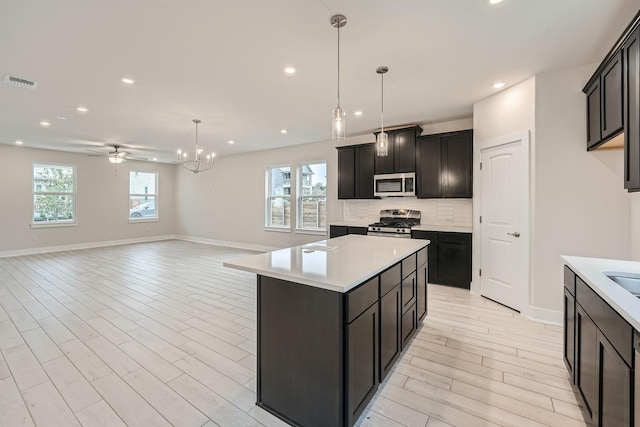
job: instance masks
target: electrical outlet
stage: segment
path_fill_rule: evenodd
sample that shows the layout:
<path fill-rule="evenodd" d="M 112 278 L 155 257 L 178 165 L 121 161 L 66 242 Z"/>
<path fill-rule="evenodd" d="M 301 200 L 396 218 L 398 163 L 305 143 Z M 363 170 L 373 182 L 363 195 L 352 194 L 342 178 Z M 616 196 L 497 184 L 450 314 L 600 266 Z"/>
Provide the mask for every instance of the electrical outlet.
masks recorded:
<path fill-rule="evenodd" d="M 37 241 L 38 239 L 38 237 L 35 233 L 33 236 L 32 234 L 32 239 L 33 241 Z"/>

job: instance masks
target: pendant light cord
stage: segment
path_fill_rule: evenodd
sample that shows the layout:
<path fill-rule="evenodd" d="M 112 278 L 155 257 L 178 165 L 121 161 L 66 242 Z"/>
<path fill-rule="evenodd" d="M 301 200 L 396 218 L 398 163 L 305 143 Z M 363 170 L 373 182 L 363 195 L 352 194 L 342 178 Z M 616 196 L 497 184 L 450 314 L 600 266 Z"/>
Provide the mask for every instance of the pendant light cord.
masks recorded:
<path fill-rule="evenodd" d="M 383 117 L 384 107 L 384 73 L 382 73 L 381 76 L 381 134 L 384 133 Z"/>
<path fill-rule="evenodd" d="M 338 23 L 338 42 L 337 63 L 337 91 L 338 105 L 338 109 L 340 106 L 340 27 L 340 23 Z"/>

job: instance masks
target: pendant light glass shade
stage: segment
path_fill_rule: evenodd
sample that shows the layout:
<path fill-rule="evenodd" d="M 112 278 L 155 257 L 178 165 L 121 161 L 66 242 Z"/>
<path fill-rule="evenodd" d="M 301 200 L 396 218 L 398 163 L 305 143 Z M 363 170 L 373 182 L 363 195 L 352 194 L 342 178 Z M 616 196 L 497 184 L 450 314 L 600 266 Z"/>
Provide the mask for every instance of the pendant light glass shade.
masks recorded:
<path fill-rule="evenodd" d="M 332 140 L 341 140 L 345 138 L 345 112 L 339 106 L 333 111 L 332 118 Z"/>
<path fill-rule="evenodd" d="M 384 74 L 388 71 L 388 67 L 382 66 L 377 68 L 376 72 L 381 75 L 381 125 L 380 132 L 376 138 L 376 155 L 379 157 L 383 157 L 388 156 L 388 135 L 384 131 L 383 110 L 384 112 Z"/>
<path fill-rule="evenodd" d="M 332 118 L 332 140 L 336 141 L 344 139 L 346 136 L 346 115 L 340 106 L 340 28 L 346 25 L 348 19 L 343 15 L 333 15 L 330 20 L 332 27 L 337 28 L 338 32 L 337 66 L 337 108 L 333 111 Z"/>

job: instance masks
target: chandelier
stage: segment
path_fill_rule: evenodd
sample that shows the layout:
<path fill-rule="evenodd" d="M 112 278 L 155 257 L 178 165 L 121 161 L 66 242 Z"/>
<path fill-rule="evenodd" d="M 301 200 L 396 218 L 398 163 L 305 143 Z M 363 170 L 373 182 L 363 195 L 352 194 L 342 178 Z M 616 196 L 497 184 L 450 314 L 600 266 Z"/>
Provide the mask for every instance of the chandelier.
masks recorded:
<path fill-rule="evenodd" d="M 213 166 L 214 162 L 215 153 L 207 154 L 203 158 L 203 151 L 198 144 L 198 126 L 202 121 L 198 119 L 193 119 L 193 124 L 194 122 L 196 127 L 195 150 L 195 155 L 191 159 L 187 153 L 180 150 L 178 150 L 178 163 L 184 168 L 194 173 L 197 173 L 208 170 Z"/>

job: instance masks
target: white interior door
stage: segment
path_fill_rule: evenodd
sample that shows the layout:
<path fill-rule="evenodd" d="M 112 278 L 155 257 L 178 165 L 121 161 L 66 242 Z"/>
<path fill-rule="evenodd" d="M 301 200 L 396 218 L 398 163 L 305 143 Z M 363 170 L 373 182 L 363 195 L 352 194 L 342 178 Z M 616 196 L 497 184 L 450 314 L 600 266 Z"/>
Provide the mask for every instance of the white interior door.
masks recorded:
<path fill-rule="evenodd" d="M 481 253 L 481 294 L 495 301 L 522 312 L 528 303 L 529 282 L 529 152 L 528 133 L 497 139 L 493 145 L 481 149 L 481 216 L 482 220 L 481 227 L 482 244 Z"/>

